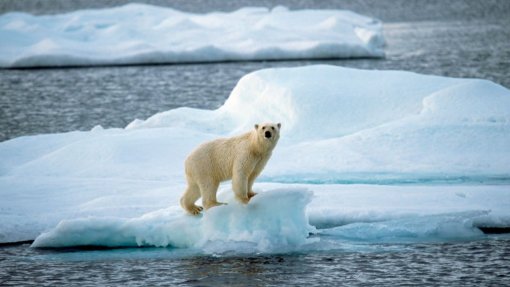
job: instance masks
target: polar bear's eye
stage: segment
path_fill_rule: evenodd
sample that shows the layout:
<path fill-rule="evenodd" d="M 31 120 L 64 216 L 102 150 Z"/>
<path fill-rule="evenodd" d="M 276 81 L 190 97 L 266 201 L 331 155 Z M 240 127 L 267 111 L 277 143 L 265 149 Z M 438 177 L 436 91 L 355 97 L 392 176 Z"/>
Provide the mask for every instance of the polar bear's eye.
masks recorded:
<path fill-rule="evenodd" d="M 276 129 L 273 127 L 270 128 L 274 131 Z"/>

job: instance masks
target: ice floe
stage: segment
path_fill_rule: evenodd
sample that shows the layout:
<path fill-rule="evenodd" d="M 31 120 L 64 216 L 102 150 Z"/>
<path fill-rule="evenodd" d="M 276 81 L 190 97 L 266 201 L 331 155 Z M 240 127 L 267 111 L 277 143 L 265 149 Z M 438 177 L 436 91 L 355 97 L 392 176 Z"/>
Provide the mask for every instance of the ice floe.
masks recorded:
<path fill-rule="evenodd" d="M 8 68 L 21 67 L 47 67 L 105 65 L 152 64 L 169 63 L 233 61 L 320 58 L 383 57 L 384 41 L 381 22 L 349 11 L 337 10 L 292 10 L 279 6 L 272 9 L 247 7 L 231 12 L 216 12 L 204 14 L 187 13 L 168 8 L 139 4 L 129 4 L 121 7 L 92 10 L 81 10 L 65 14 L 36 16 L 17 12 L 0 15 L 0 67 Z"/>
<path fill-rule="evenodd" d="M 266 69 L 250 73 L 241 79 L 223 106 L 215 110 L 180 108 L 157 114 L 145 120 L 136 120 L 124 129 L 94 129 L 90 131 L 21 137 L 0 143 L 0 242 L 34 239 L 41 234 L 34 246 L 64 246 L 74 244 L 117 246 L 168 246 L 192 248 L 213 252 L 244 250 L 262 252 L 301 246 L 318 246 L 311 239 L 377 241 L 418 239 L 426 241 L 436 238 L 440 240 L 479 238 L 478 226 L 510 227 L 510 169 L 510 90 L 486 80 L 448 78 L 397 71 L 369 71 L 330 66 L 309 66 L 297 68 Z M 210 210 L 200 218 L 191 218 L 178 208 L 178 200 L 185 187 L 183 160 L 198 143 L 215 138 L 233 135 L 253 128 L 253 124 L 262 121 L 282 122 L 281 139 L 264 171 L 254 186 L 259 193 L 251 205 L 243 206 L 234 203 Z M 222 194 L 232 195 L 228 182 L 219 187 Z"/>

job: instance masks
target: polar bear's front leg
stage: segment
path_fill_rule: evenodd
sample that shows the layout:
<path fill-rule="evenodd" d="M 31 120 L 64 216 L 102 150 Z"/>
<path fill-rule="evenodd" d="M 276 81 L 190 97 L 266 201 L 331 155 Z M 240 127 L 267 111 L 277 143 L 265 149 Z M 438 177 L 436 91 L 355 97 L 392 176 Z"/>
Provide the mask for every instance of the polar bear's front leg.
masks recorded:
<path fill-rule="evenodd" d="M 217 199 L 217 191 L 219 186 L 219 182 L 215 181 L 211 179 L 212 180 L 205 180 L 199 183 L 201 193 L 202 197 L 202 201 L 203 207 L 207 210 L 211 208 L 217 206 L 224 205 L 227 203 L 218 202 Z"/>
<path fill-rule="evenodd" d="M 254 168 L 249 177 L 248 182 L 248 197 L 251 198 L 257 194 L 257 193 L 252 190 L 252 188 L 256 178 L 258 177 L 266 164 L 268 160 L 268 157 L 264 158 L 262 158 L 254 167 Z"/>
<path fill-rule="evenodd" d="M 232 183 L 232 187 L 238 201 L 239 200 L 241 203 L 246 204 L 249 202 L 250 198 L 248 195 L 248 180 L 247 175 L 246 175 L 242 172 L 238 171 L 233 174 Z"/>
<path fill-rule="evenodd" d="M 257 194 L 257 193 L 252 190 L 253 185 L 255 180 L 258 175 L 259 174 L 253 173 L 252 173 L 249 178 L 248 183 L 248 196 L 250 199 Z"/>

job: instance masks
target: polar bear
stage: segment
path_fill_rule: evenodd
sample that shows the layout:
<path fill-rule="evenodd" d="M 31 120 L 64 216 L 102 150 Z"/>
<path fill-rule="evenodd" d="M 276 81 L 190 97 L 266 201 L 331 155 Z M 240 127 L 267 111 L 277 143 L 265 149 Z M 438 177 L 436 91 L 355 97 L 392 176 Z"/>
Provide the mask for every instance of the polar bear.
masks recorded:
<path fill-rule="evenodd" d="M 255 125 L 253 130 L 244 134 L 235 137 L 218 139 L 201 144 L 185 159 L 185 172 L 188 186 L 180 200 L 181 207 L 191 214 L 197 215 L 205 208 L 206 210 L 212 207 L 224 204 L 217 201 L 216 195 L 220 182 L 232 179 L 232 187 L 237 200 L 245 204 L 256 194 L 252 189 L 255 178 L 259 175 L 269 159 L 279 139 L 281 124 L 264 123 Z M 202 207 L 195 205 L 196 200 L 202 197 Z"/>

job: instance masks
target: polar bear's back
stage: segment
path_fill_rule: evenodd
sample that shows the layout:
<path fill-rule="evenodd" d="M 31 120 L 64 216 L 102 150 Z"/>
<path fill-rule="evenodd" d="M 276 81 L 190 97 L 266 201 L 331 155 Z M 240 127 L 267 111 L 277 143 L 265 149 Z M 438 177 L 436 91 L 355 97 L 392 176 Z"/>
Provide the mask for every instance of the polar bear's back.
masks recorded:
<path fill-rule="evenodd" d="M 217 182 L 228 180 L 232 178 L 233 167 L 236 156 L 248 150 L 250 132 L 240 136 L 228 138 L 222 138 L 207 142 L 200 145 L 188 156 L 185 162 L 185 168 L 186 176 L 192 179 L 198 179 L 197 176 L 201 179 L 209 178 Z"/>

